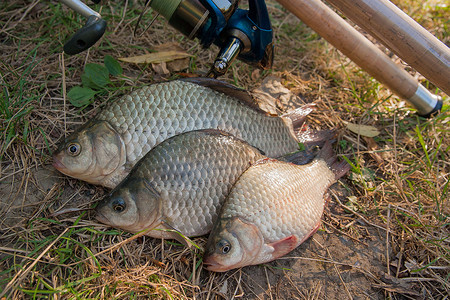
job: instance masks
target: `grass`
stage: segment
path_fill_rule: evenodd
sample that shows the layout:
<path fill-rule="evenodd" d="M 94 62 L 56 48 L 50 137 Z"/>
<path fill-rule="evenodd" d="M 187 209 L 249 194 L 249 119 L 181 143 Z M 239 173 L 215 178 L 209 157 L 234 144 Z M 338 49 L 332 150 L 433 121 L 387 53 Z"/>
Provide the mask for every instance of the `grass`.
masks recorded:
<path fill-rule="evenodd" d="M 253 298 L 339 298 L 342 293 L 353 297 L 404 299 L 420 297 L 445 299 L 449 294 L 450 253 L 449 186 L 450 136 L 448 128 L 450 117 L 448 97 L 419 75 L 410 70 L 423 85 L 444 98 L 444 108 L 440 114 L 429 120 L 418 117 L 408 105 L 362 71 L 276 3 L 268 1 L 277 43 L 274 69 L 262 72 L 242 63 L 234 63 L 224 80 L 244 88 L 254 89 L 268 76 L 277 76 L 290 91 L 307 101 L 317 103 L 318 110 L 308 119 L 309 127 L 338 129 L 337 153 L 352 163 L 352 171 L 333 189 L 321 229 L 305 245 L 294 251 L 291 257 L 261 266 L 250 267 L 221 274 L 212 274 L 202 269 L 202 251 L 206 242 L 205 237 L 192 239 L 199 248 L 191 250 L 173 241 L 162 241 L 105 227 L 95 221 L 91 208 L 107 191 L 55 173 L 50 165 L 50 157 L 59 140 L 90 118 L 108 102 L 136 87 L 162 79 L 178 77 L 180 73 L 206 73 L 217 52 L 217 48 L 203 49 L 197 41 L 190 41 L 176 32 L 161 18 L 139 38 L 130 37 L 140 13 L 141 3 L 129 2 L 127 6 L 110 2 L 102 6 L 102 14 L 108 21 L 108 29 L 103 39 L 88 52 L 70 57 L 61 55 L 62 45 L 85 21 L 56 2 L 26 2 L 15 0 L 0 3 L 0 206 L 0 298 L 13 299 L 184 299 L 188 298 L 213 299 L 238 297 Z M 109 77 L 106 87 L 97 91 L 95 97 L 79 107 L 73 105 L 67 95 L 72 87 L 83 85 L 82 75 L 89 64 L 103 65 L 107 55 L 115 58 L 139 55 L 151 50 L 152 46 L 175 41 L 194 56 L 183 68 L 166 75 L 157 72 L 147 65 L 122 64 L 123 74 Z M 396 3 L 444 42 L 448 44 L 448 7 L 441 1 L 411 1 Z M 376 127 L 381 133 L 371 139 L 346 130 L 345 122 Z M 299 104 L 292 100 L 277 103 L 285 111 Z M 137 28 L 141 33 L 153 16 L 147 13 Z"/>

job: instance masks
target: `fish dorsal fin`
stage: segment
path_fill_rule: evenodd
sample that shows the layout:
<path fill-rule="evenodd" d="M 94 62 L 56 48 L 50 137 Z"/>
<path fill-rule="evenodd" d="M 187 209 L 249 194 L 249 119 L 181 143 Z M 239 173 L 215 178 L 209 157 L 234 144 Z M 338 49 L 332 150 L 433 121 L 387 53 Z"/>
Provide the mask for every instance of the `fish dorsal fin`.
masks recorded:
<path fill-rule="evenodd" d="M 242 103 L 259 112 L 264 114 L 269 115 L 266 111 L 263 110 L 259 107 L 257 99 L 249 92 L 243 89 L 238 88 L 230 84 L 216 79 L 210 78 L 195 77 L 193 78 L 184 78 L 179 80 L 195 84 L 209 88 L 213 90 L 231 97 L 236 98 Z"/>
<path fill-rule="evenodd" d="M 278 258 L 288 253 L 294 249 L 295 249 L 298 244 L 298 239 L 295 235 L 291 235 L 291 236 L 285 238 L 270 244 L 268 245 L 272 247 L 273 247 L 274 251 L 272 254 L 272 259 Z"/>

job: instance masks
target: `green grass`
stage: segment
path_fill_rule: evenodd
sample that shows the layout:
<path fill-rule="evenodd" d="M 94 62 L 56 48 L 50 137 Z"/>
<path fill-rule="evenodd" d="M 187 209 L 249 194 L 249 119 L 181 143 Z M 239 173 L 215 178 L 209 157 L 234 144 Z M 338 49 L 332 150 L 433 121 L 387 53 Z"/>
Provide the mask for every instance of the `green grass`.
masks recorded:
<path fill-rule="evenodd" d="M 33 69 L 39 62 L 36 58 L 36 48 L 25 60 L 18 70 L 14 70 L 5 65 L 2 65 L 6 70 L 0 74 L 2 81 L 2 88 L 0 96 L 0 117 L 2 120 L 0 131 L 3 137 L 0 152 L 0 160 L 2 159 L 5 152 L 10 145 L 17 139 L 27 145 L 27 140 L 30 128 L 30 122 L 28 118 L 30 114 L 35 108 L 33 104 L 39 97 L 37 91 L 33 93 L 29 94 L 30 84 L 28 84 L 29 77 Z"/>

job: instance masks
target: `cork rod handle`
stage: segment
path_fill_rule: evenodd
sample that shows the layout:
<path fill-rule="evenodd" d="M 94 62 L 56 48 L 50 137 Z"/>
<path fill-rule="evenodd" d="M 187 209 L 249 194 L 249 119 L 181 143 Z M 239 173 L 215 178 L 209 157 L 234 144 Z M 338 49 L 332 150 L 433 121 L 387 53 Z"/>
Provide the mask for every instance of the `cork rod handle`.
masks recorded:
<path fill-rule="evenodd" d="M 331 9 L 319 0 L 276 0 L 282 5 L 320 35 L 372 76 L 390 89 L 400 97 L 410 101 L 418 110 L 420 115 L 427 115 L 434 111 L 439 105 L 442 106 L 442 100 L 437 99 L 417 82 L 412 76 L 403 69 L 398 66 L 385 54 Z M 416 96 L 419 90 L 426 98 Z"/>

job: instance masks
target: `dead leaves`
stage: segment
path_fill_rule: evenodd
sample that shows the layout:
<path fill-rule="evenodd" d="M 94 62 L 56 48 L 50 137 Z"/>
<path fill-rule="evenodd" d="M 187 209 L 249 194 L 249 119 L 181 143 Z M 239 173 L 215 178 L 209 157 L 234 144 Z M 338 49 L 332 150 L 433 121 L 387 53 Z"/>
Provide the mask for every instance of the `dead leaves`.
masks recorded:
<path fill-rule="evenodd" d="M 380 153 L 380 149 L 374 138 L 379 135 L 380 135 L 380 131 L 376 127 L 368 125 L 364 125 L 347 122 L 345 122 L 347 129 L 352 132 L 362 137 L 362 139 L 366 142 L 367 148 L 369 154 L 377 163 L 378 167 L 382 167 L 385 163 L 384 159 Z"/>
<path fill-rule="evenodd" d="M 345 122 L 348 129 L 353 132 L 359 135 L 372 138 L 379 135 L 380 133 L 380 131 L 376 128 L 372 126 L 366 125 L 357 124 L 348 122 Z"/>
<path fill-rule="evenodd" d="M 136 64 L 151 64 L 154 71 L 158 74 L 163 75 L 167 75 L 173 72 L 178 72 L 185 69 L 189 68 L 189 58 L 193 56 L 185 51 L 178 43 L 171 42 L 155 46 L 153 49 L 156 52 L 148 53 L 143 55 L 130 57 L 119 58 L 119 60 L 124 62 Z"/>
<path fill-rule="evenodd" d="M 138 56 L 122 58 L 118 59 L 124 62 L 138 64 L 159 63 L 173 61 L 179 59 L 187 58 L 193 56 L 183 51 L 175 50 L 165 50 L 158 52 L 154 52 Z"/>
<path fill-rule="evenodd" d="M 385 164 L 383 157 L 378 153 L 379 149 L 378 145 L 375 140 L 371 137 L 367 137 L 363 136 L 364 141 L 366 142 L 369 153 L 369 154 L 377 163 L 379 167 L 384 166 L 384 162 Z"/>

